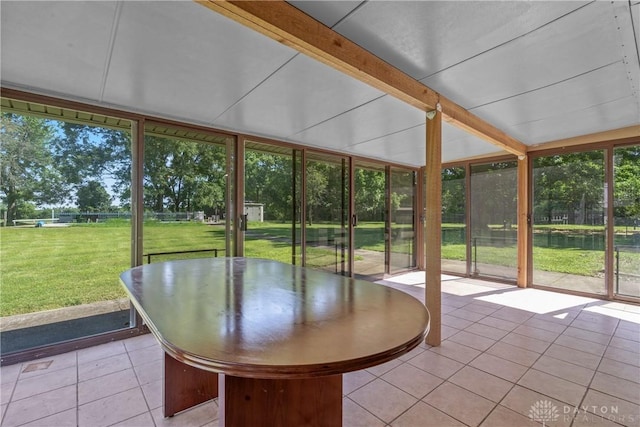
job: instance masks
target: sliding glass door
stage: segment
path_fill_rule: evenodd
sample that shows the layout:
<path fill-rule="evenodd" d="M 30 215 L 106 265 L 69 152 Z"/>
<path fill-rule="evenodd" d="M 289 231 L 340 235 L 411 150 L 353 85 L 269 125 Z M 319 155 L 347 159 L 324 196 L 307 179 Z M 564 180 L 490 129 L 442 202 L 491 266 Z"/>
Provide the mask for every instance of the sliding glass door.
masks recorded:
<path fill-rule="evenodd" d="M 614 200 L 613 212 L 614 218 L 614 264 L 613 293 L 620 296 L 640 298 L 640 145 L 617 148 L 613 150 Z"/>
<path fill-rule="evenodd" d="M 234 139 L 223 135 L 182 131 L 159 125 L 147 124 L 145 139 L 143 185 L 144 191 L 143 262 L 147 263 L 179 259 L 227 256 L 230 228 L 228 207 L 229 179 L 228 154 Z"/>
<path fill-rule="evenodd" d="M 513 162 L 497 162 L 471 166 L 471 198 L 470 202 L 471 216 L 472 271 L 473 275 L 490 276 L 515 281 L 517 273 L 517 163 Z"/>
<path fill-rule="evenodd" d="M 305 166 L 306 198 L 305 220 L 306 234 L 306 244 L 305 265 L 343 275 L 349 275 L 349 261 L 350 257 L 349 244 L 349 166 L 347 158 L 318 153 L 307 153 Z"/>
<path fill-rule="evenodd" d="M 246 224 L 245 228 L 244 251 L 246 257 L 265 258 L 301 265 L 301 209 L 302 155 L 301 151 L 277 146 L 248 142 L 245 145 L 244 215 L 243 220 Z"/>
<path fill-rule="evenodd" d="M 389 192 L 390 196 L 389 205 L 390 212 L 389 225 L 390 231 L 388 266 L 388 273 L 394 274 L 414 268 L 416 264 L 416 251 L 415 236 L 416 218 L 414 208 L 415 204 L 417 177 L 415 171 L 394 167 L 390 167 Z"/>
<path fill-rule="evenodd" d="M 600 150 L 579 153 L 545 156 L 534 159 L 533 170 L 533 280 L 534 284 L 575 291 L 597 294 L 606 294 L 605 279 L 605 250 L 606 246 L 605 205 L 605 151 Z"/>
<path fill-rule="evenodd" d="M 354 274 L 360 276 L 382 277 L 386 271 L 387 259 L 387 238 L 388 234 L 386 218 L 387 214 L 387 178 L 384 165 L 357 162 L 354 171 L 354 202 L 355 210 L 352 222 L 354 229 Z"/>

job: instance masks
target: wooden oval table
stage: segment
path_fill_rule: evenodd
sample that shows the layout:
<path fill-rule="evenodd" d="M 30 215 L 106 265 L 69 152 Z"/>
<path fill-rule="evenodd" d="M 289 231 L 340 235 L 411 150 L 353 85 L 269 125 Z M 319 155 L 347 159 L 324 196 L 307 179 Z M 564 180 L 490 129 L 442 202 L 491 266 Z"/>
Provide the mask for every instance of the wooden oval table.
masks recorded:
<path fill-rule="evenodd" d="M 429 328 L 429 315 L 423 304 L 408 294 L 382 285 L 264 259 L 238 258 L 209 258 L 155 263 L 133 268 L 121 274 L 121 281 L 132 302 L 165 351 L 164 414 L 170 416 L 186 408 L 218 396 L 221 426 L 340 426 L 342 422 L 342 374 L 386 362 L 408 352 L 424 340 Z"/>

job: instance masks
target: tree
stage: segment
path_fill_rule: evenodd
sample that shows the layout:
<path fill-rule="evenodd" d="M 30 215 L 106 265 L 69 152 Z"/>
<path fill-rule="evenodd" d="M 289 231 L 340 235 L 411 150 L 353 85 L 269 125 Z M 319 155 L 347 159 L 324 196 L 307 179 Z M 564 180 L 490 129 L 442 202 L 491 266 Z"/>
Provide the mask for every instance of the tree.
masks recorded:
<path fill-rule="evenodd" d="M 4 112 L 1 117 L 1 124 L 0 133 L 2 140 L 0 147 L 0 194 L 6 207 L 4 220 L 6 224 L 15 219 L 19 219 L 21 215 L 19 208 L 29 202 L 44 203 L 53 203 L 61 194 L 59 190 L 55 190 L 59 181 L 59 175 L 53 167 L 52 159 L 49 149 L 49 143 L 53 133 L 51 124 L 47 120 Z"/>
<path fill-rule="evenodd" d="M 109 211 L 111 204 L 111 197 L 104 187 L 98 181 L 91 181 L 86 184 L 80 186 L 77 190 L 77 203 L 78 207 L 81 212 L 94 212 Z"/>
<path fill-rule="evenodd" d="M 147 136 L 145 140 L 144 185 L 144 206 L 156 212 L 163 212 L 167 209 L 171 212 L 200 211 L 211 213 L 220 209 L 225 197 L 226 179 L 226 152 L 225 147 L 220 145 L 177 140 L 162 137 Z"/>
<path fill-rule="evenodd" d="M 636 221 L 640 219 L 640 144 L 636 146 L 617 148 L 614 155 L 614 215 L 618 218 L 623 218 L 627 221 L 632 220 Z"/>

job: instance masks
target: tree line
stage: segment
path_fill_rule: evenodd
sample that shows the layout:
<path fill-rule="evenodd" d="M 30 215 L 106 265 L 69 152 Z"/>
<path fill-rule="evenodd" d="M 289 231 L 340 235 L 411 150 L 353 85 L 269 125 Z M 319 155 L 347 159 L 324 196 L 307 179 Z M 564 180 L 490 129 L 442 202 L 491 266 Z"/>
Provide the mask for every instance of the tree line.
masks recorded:
<path fill-rule="evenodd" d="M 105 128 L 2 112 L 0 134 L 0 196 L 4 222 L 38 216 L 38 209 L 61 208 L 90 212 L 130 211 L 131 189 L 131 138 L 127 130 Z M 203 212 L 207 215 L 223 215 L 233 171 L 227 167 L 229 152 L 224 138 L 212 143 L 201 143 L 158 135 L 146 135 L 145 140 L 143 182 L 145 212 Z M 535 158 L 534 163 L 534 217 L 550 220 L 561 213 L 567 215 L 569 223 L 587 223 L 587 212 L 602 212 L 604 205 L 604 151 L 597 150 Z M 245 201 L 264 204 L 265 219 L 275 221 L 300 220 L 302 171 L 300 151 L 292 149 L 284 153 L 248 148 L 245 154 Z M 517 200 L 515 162 L 496 162 L 472 167 L 471 204 L 473 221 L 483 227 L 489 224 L 515 224 Z M 346 161 L 310 157 L 305 166 L 306 194 L 306 222 L 311 223 L 327 221 L 342 223 L 347 220 L 349 176 Z M 391 203 L 392 213 L 401 208 L 412 207 L 414 173 L 392 173 L 389 181 L 382 168 L 357 167 L 355 173 L 355 204 L 361 221 L 385 221 L 387 202 Z M 614 215 L 631 221 L 640 219 L 640 145 L 615 149 Z M 443 222 L 464 222 L 466 193 L 463 167 L 443 169 Z M 387 201 L 387 184 L 391 186 L 391 200 Z"/>

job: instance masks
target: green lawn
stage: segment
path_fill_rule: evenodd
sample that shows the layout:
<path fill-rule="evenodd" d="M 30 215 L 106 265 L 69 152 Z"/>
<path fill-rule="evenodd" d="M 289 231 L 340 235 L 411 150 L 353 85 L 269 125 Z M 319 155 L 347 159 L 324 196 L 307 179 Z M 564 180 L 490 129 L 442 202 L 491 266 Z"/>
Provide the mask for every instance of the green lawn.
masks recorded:
<path fill-rule="evenodd" d="M 130 267 L 130 224 L 124 220 L 97 224 L 78 224 L 67 227 L 0 227 L 0 317 L 126 297 L 118 282 L 119 274 Z M 144 227 L 144 253 L 216 248 L 224 250 L 224 225 L 212 225 L 184 222 L 171 223 L 147 222 Z M 534 247 L 535 269 L 590 276 L 603 269 L 604 251 Z M 253 236 L 247 236 L 245 256 L 268 258 L 291 263 L 291 228 L 289 224 L 271 223 L 249 223 Z M 335 240 L 339 230 L 336 226 L 330 233 L 326 224 L 315 224 L 307 229 L 307 237 L 323 237 L 322 244 L 307 246 L 307 265 L 320 268 L 331 266 L 336 262 Z M 357 248 L 379 251 L 384 251 L 383 223 L 360 223 L 355 231 Z M 496 247 L 484 246 L 478 249 L 479 262 L 516 267 L 516 247 Z M 461 244 L 442 244 L 443 259 L 465 260 L 465 246 Z M 640 263 L 640 253 L 627 253 L 623 259 L 626 269 L 634 270 Z M 190 257 L 213 256 L 201 253 L 181 256 L 154 257 L 152 261 Z M 405 243 L 394 244 L 394 250 L 403 251 Z M 331 233 L 334 240 L 327 238 Z"/>

